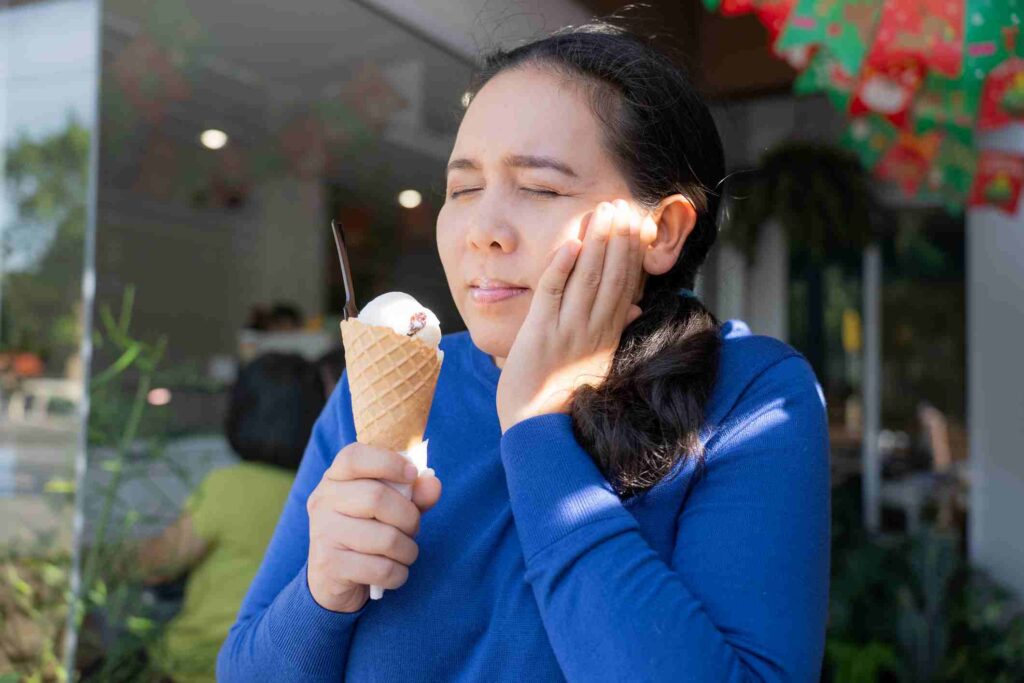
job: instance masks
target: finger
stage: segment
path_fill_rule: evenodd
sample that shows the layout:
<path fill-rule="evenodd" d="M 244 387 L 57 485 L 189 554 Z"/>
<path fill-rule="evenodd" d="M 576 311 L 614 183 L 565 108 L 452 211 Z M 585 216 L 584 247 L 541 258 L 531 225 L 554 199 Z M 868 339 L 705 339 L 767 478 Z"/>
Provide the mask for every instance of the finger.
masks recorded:
<path fill-rule="evenodd" d="M 633 213 L 633 218 L 630 224 L 630 252 L 629 259 L 631 266 L 629 271 L 630 281 L 627 287 L 630 293 L 628 299 L 631 304 L 639 300 L 641 292 L 643 269 L 644 250 L 642 245 L 641 234 L 643 228 L 644 216 L 638 211 Z M 631 305 L 627 311 L 627 324 L 636 318 L 631 311 L 636 307 Z"/>
<path fill-rule="evenodd" d="M 367 554 L 387 557 L 408 566 L 414 563 L 419 553 L 418 546 L 414 540 L 400 529 L 376 520 L 359 518 L 341 514 L 335 514 L 333 522 L 328 528 L 328 539 L 335 548 L 343 550 L 348 549 Z"/>
<path fill-rule="evenodd" d="M 397 452 L 357 442 L 353 442 L 340 451 L 324 475 L 325 478 L 341 481 L 353 479 L 385 479 L 398 483 L 412 483 L 418 475 L 415 465 L 411 465 L 406 459 Z"/>
<path fill-rule="evenodd" d="M 619 199 L 614 202 L 615 212 L 612 222 L 601 281 L 595 298 L 590 321 L 593 328 L 605 330 L 624 318 L 621 314 L 624 308 L 628 308 L 630 295 L 627 289 L 630 280 L 633 263 L 630 258 L 631 230 L 634 211 L 631 205 L 624 200 Z"/>
<path fill-rule="evenodd" d="M 544 321 L 557 321 L 566 283 L 580 249 L 581 243 L 575 238 L 571 238 L 558 248 L 552 257 L 548 266 L 542 274 L 531 302 L 529 315 L 533 318 L 532 323 L 540 324 Z"/>
<path fill-rule="evenodd" d="M 409 573 L 408 567 L 387 557 L 365 554 L 350 550 L 337 550 L 339 560 L 338 567 L 344 566 L 344 580 L 366 585 L 378 585 L 388 589 L 395 589 L 400 587 L 407 581 Z"/>
<path fill-rule="evenodd" d="M 317 506 L 346 515 L 369 519 L 374 519 L 398 528 L 413 538 L 419 532 L 420 512 L 412 502 L 383 482 L 375 479 L 358 479 L 341 482 L 325 480 L 317 487 L 316 495 L 323 497 Z"/>
<path fill-rule="evenodd" d="M 431 509 L 439 500 L 442 490 L 442 485 L 440 480 L 433 474 L 433 470 L 428 470 L 430 474 L 426 473 L 422 474 L 413 485 L 412 494 L 412 501 L 421 512 L 424 513 Z"/>
<path fill-rule="evenodd" d="M 563 306 L 560 311 L 560 322 L 570 321 L 574 324 L 580 324 L 588 320 L 601 279 L 612 216 L 614 215 L 614 206 L 606 202 L 601 202 L 594 210 L 587 226 L 580 252 L 566 286 Z"/>

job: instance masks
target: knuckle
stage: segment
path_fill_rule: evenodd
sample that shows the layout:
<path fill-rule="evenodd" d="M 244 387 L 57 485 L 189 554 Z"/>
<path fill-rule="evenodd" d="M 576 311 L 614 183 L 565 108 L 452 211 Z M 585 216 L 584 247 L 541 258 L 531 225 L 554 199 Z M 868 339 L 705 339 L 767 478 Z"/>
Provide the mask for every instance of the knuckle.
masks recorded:
<path fill-rule="evenodd" d="M 602 273 L 595 271 L 589 271 L 582 274 L 582 278 L 583 284 L 589 288 L 597 288 L 602 280 Z"/>
<path fill-rule="evenodd" d="M 373 574 L 376 578 L 375 582 L 379 585 L 386 586 L 390 581 L 393 575 L 394 567 L 397 563 L 387 558 L 375 556 L 372 570 Z"/>
<path fill-rule="evenodd" d="M 541 290 L 548 296 L 553 297 L 561 297 L 563 289 L 561 284 L 557 283 L 549 283 L 542 284 Z"/>
<path fill-rule="evenodd" d="M 406 581 L 408 577 L 408 568 L 404 565 L 400 563 L 392 561 L 387 572 L 387 586 L 394 589 L 402 586 Z"/>
<path fill-rule="evenodd" d="M 372 508 L 375 511 L 382 507 L 386 497 L 385 483 L 377 482 L 373 482 L 369 495 Z"/>
<path fill-rule="evenodd" d="M 399 550 L 401 546 L 403 534 L 400 530 L 393 526 L 389 526 L 384 538 L 385 549 L 391 552 L 395 552 Z"/>

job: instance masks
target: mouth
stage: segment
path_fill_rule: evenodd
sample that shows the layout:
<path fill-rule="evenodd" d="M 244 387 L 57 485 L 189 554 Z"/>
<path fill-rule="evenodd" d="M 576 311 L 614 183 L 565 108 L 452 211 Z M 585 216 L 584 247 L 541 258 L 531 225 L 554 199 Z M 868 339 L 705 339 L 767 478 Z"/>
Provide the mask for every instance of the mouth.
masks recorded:
<path fill-rule="evenodd" d="M 471 297 L 474 302 L 484 304 L 495 303 L 517 297 L 529 291 L 528 287 L 500 280 L 484 278 L 478 278 L 471 281 L 469 288 Z"/>

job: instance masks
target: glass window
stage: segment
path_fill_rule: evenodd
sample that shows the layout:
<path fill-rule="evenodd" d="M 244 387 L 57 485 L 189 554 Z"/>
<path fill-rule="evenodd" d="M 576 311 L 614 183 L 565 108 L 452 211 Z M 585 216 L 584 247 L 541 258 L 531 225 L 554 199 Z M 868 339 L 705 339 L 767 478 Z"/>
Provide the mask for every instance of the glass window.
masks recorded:
<path fill-rule="evenodd" d="M 75 639 L 62 637 L 67 615 L 66 591 L 70 588 L 76 463 L 84 457 L 85 374 L 89 350 L 84 341 L 92 306 L 83 283 L 93 281 L 90 265 L 94 183 L 92 178 L 98 58 L 99 3 L 92 0 L 61 0 L 34 2 L 0 2 L 0 564 L 0 620 L 6 623 L 0 638 L 0 671 L 12 670 L 30 680 L 50 679 L 61 661 L 62 649 Z"/>

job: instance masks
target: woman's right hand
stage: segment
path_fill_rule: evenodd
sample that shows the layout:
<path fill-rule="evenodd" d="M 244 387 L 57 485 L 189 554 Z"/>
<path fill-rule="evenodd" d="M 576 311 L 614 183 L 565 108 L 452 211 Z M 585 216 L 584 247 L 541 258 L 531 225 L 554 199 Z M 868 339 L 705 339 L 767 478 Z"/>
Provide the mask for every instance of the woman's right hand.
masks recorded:
<path fill-rule="evenodd" d="M 307 581 L 314 600 L 324 608 L 338 612 L 356 612 L 368 601 L 370 584 L 392 589 L 402 586 L 408 578 L 408 568 L 418 557 L 418 547 L 413 539 L 419 531 L 421 514 L 432 508 L 440 497 L 441 483 L 433 473 L 416 476 L 415 467 L 397 452 L 353 442 L 340 451 L 307 501 L 310 535 L 307 571 Z M 407 499 L 382 480 L 412 485 L 412 500 Z"/>

